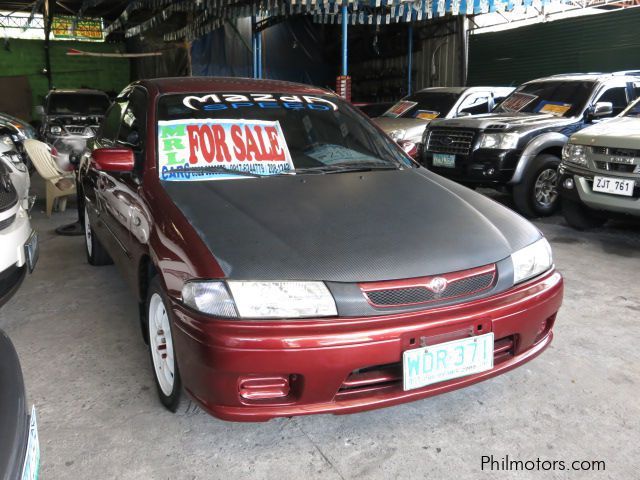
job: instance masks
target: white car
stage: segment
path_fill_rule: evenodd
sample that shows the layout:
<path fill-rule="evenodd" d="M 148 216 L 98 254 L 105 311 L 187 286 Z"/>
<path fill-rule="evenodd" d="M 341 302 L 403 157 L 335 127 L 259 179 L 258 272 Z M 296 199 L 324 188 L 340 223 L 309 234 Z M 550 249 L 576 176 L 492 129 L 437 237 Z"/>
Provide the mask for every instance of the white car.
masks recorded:
<path fill-rule="evenodd" d="M 26 196 L 23 190 L 20 195 L 12 179 L 12 171 L 3 155 L 0 155 L 1 159 L 0 164 L 0 307 L 4 304 L 15 292 L 22 282 L 27 272 L 33 271 L 38 257 L 38 238 L 31 226 L 27 208 L 28 196 L 28 189 Z M 20 180 L 19 176 L 15 176 Z"/>

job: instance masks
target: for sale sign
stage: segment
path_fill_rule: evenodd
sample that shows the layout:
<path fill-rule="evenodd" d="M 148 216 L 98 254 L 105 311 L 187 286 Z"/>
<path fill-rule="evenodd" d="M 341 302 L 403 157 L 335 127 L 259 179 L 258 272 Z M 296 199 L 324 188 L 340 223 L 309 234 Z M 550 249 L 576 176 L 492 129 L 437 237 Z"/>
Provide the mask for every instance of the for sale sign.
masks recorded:
<path fill-rule="evenodd" d="M 186 120 L 158 121 L 158 167 L 160 179 L 170 181 L 210 180 L 217 179 L 244 178 L 243 173 L 262 175 L 276 175 L 292 170 L 294 166 L 279 121 L 270 121 L 235 119 L 186 119 Z"/>

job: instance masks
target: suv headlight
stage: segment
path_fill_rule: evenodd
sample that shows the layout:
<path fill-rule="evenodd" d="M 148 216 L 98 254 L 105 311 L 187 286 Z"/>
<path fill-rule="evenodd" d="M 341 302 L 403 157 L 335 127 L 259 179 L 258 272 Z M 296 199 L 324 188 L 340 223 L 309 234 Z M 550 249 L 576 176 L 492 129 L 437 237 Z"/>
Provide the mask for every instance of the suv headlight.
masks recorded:
<path fill-rule="evenodd" d="M 270 282 L 260 281 L 194 281 L 185 283 L 182 292 L 183 303 L 194 309 L 207 314 L 230 318 L 298 318 L 336 316 L 337 311 L 334 299 L 326 286 L 323 282 L 283 281 Z"/>
<path fill-rule="evenodd" d="M 583 166 L 587 165 L 586 153 L 587 147 L 583 145 L 579 145 L 570 143 L 567 143 L 563 148 L 562 157 L 565 162 L 571 163 Z"/>
<path fill-rule="evenodd" d="M 522 282 L 538 275 L 550 269 L 553 264 L 553 260 L 551 248 L 547 240 L 544 237 L 532 244 L 519 250 L 511 255 L 514 271 L 514 284 Z"/>
<path fill-rule="evenodd" d="M 51 125 L 49 128 L 50 133 L 54 135 L 61 135 L 63 134 L 63 130 L 61 126 L 57 125 Z"/>
<path fill-rule="evenodd" d="M 405 133 L 406 135 L 406 130 L 402 129 L 396 129 L 389 132 L 389 136 L 396 142 L 404 139 Z"/>
<path fill-rule="evenodd" d="M 501 149 L 508 150 L 517 148 L 519 137 L 517 133 L 486 133 L 482 135 L 480 142 L 480 148 L 495 149 Z"/>

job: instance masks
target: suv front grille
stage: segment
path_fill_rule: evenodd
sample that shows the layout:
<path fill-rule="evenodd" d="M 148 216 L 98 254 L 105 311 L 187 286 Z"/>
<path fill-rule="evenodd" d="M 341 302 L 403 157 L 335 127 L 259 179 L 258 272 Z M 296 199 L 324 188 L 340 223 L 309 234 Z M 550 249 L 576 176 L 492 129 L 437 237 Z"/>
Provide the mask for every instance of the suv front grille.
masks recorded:
<path fill-rule="evenodd" d="M 595 161 L 596 168 L 600 170 L 616 172 L 629 173 L 633 173 L 640 170 L 640 168 L 638 165 L 618 163 L 612 162 L 599 161 Z"/>
<path fill-rule="evenodd" d="M 95 135 L 95 127 L 79 126 L 69 125 L 65 127 L 69 134 L 76 135 Z"/>
<path fill-rule="evenodd" d="M 435 128 L 429 130 L 426 146 L 426 151 L 437 153 L 468 155 L 471 151 L 475 134 L 475 130 L 449 129 Z"/>
<path fill-rule="evenodd" d="M 592 146 L 591 148 L 592 152 L 596 154 L 613 156 L 626 157 L 640 157 L 640 150 L 609 147 Z"/>

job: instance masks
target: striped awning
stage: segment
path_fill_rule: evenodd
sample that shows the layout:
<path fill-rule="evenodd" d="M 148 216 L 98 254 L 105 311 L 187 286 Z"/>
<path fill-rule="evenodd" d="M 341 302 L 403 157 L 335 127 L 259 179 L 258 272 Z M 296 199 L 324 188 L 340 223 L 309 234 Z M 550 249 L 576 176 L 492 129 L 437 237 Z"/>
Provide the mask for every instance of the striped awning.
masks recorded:
<path fill-rule="evenodd" d="M 340 0 L 336 1 L 322 0 L 259 0 L 248 3 L 242 0 L 202 0 L 198 1 L 152 0 L 133 0 L 116 20 L 105 29 L 107 34 L 117 30 L 124 30 L 127 37 L 133 37 L 158 26 L 176 12 L 193 12 L 195 20 L 179 30 L 164 35 L 165 40 L 171 41 L 183 38 L 191 39 L 196 38 L 218 28 L 226 21 L 253 16 L 263 18 L 304 14 L 312 15 L 315 23 L 337 24 L 342 22 L 341 9 L 345 4 L 348 8 L 348 23 L 352 25 L 382 25 L 406 22 L 418 22 L 446 15 L 475 15 L 484 13 L 510 11 L 517 7 L 531 7 L 539 10 L 548 3 L 563 3 L 568 0 Z M 142 9 L 149 9 L 157 12 L 154 16 L 136 25 L 129 25 L 128 21 L 132 13 Z"/>

